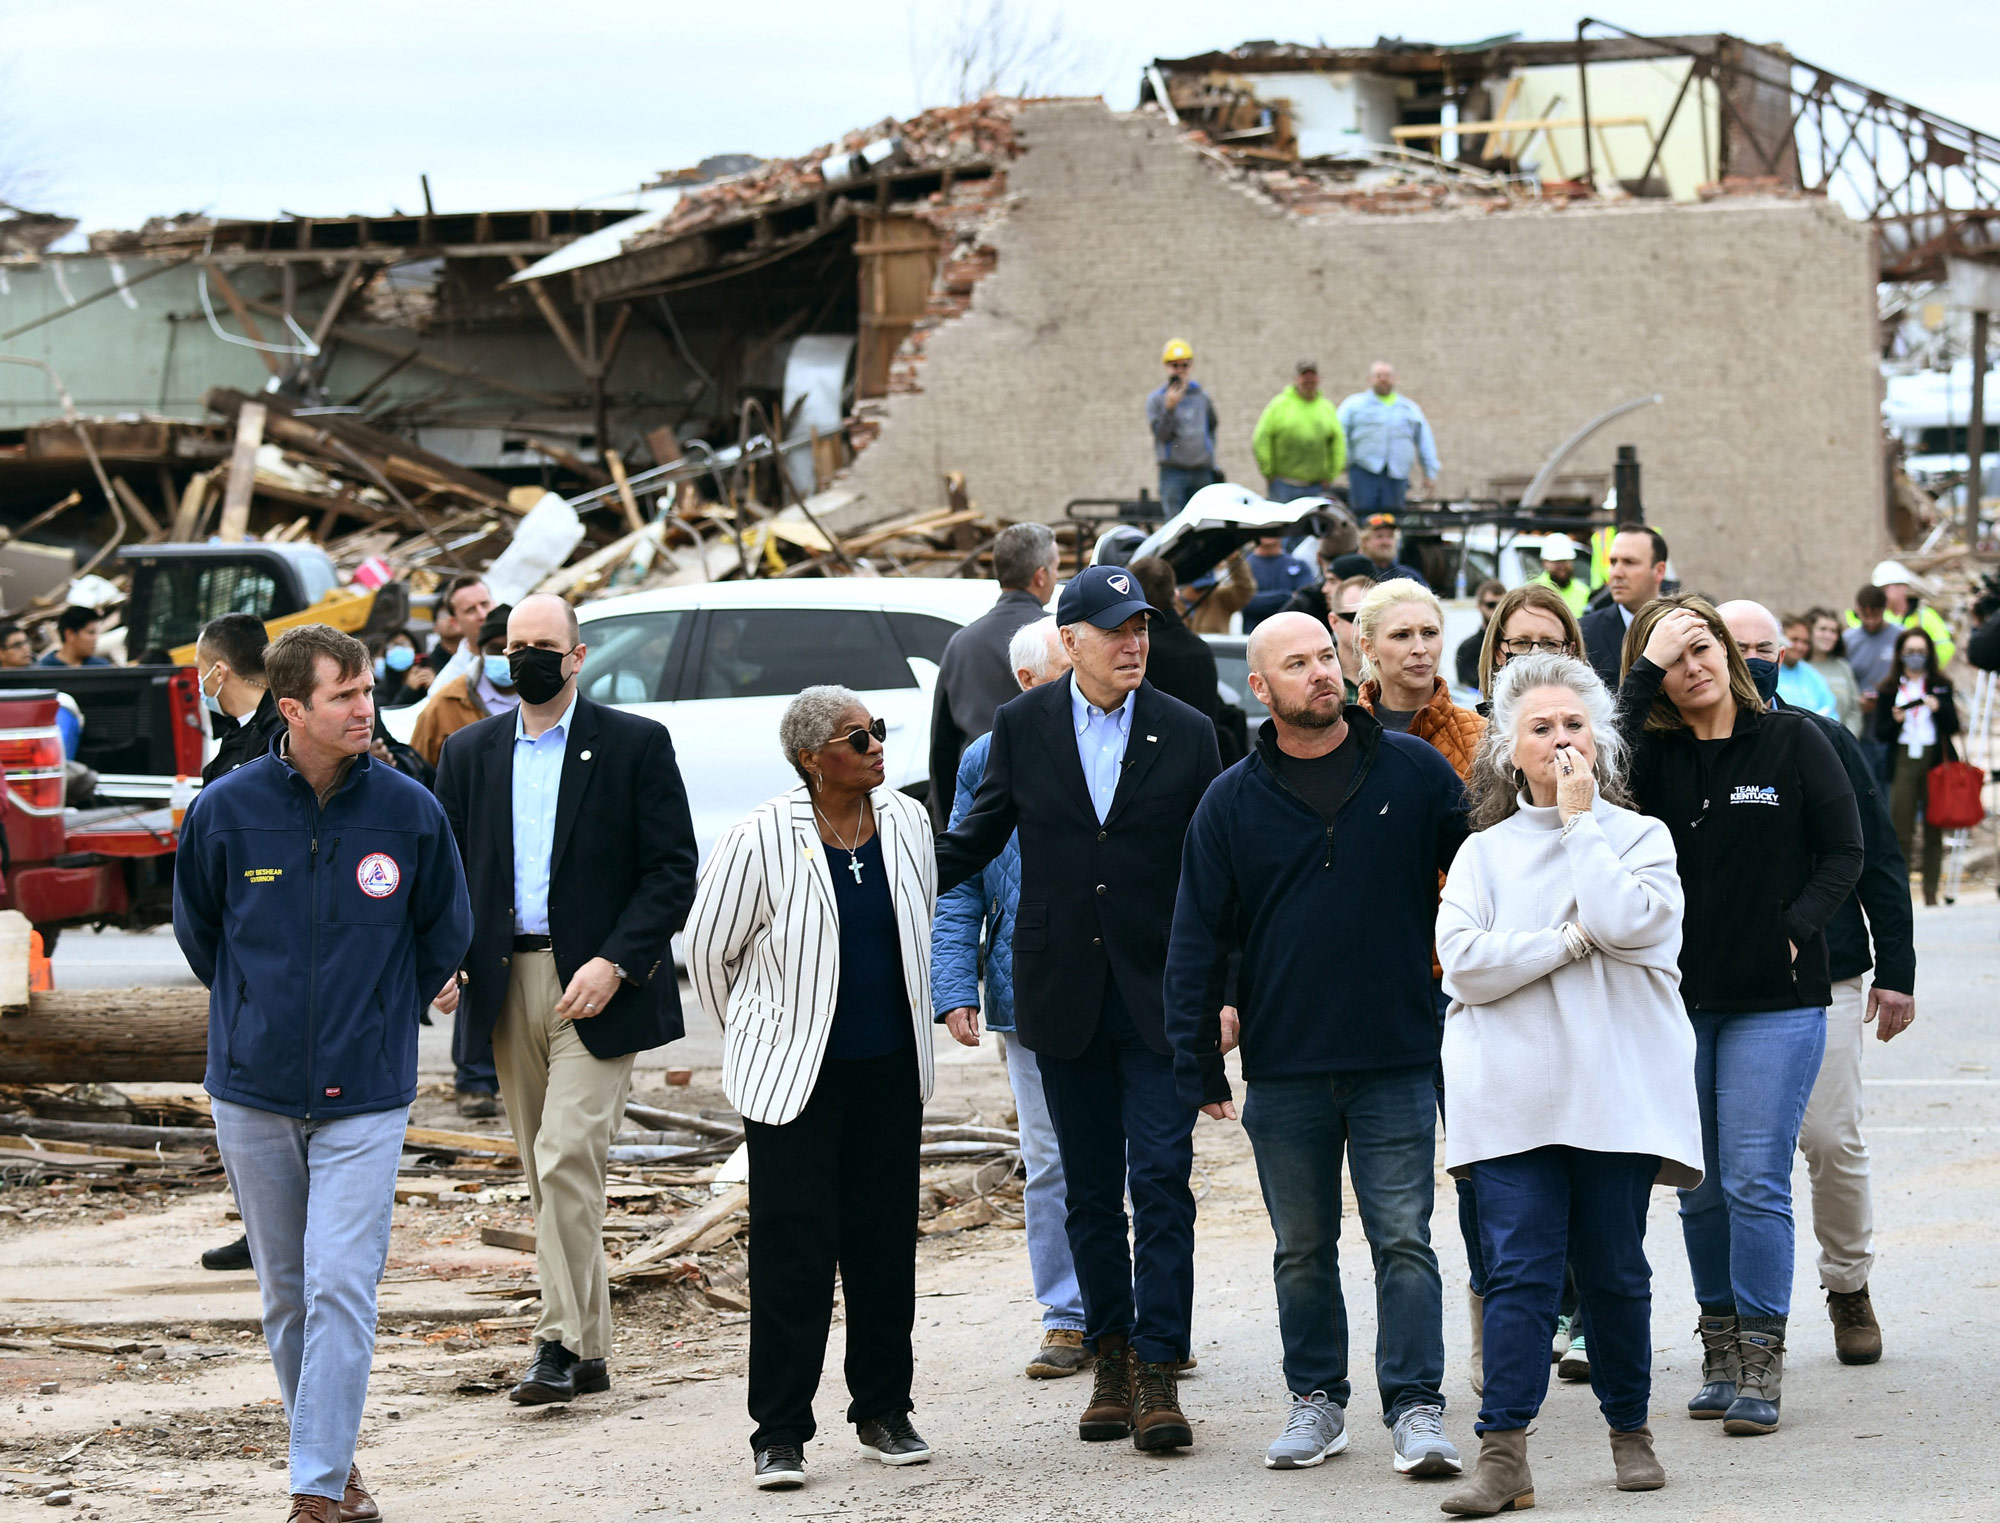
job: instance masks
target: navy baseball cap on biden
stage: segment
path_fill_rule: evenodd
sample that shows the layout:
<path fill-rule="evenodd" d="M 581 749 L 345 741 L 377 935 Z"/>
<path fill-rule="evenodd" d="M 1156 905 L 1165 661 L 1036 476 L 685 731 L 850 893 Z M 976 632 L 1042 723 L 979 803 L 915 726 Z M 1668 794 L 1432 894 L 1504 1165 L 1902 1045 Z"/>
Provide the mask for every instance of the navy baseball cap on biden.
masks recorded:
<path fill-rule="evenodd" d="M 1059 625 L 1087 622 L 1106 630 L 1117 628 L 1137 613 L 1159 613 L 1146 600 L 1135 577 L 1122 566 L 1099 565 L 1088 568 L 1067 583 L 1058 601 L 1056 618 Z"/>

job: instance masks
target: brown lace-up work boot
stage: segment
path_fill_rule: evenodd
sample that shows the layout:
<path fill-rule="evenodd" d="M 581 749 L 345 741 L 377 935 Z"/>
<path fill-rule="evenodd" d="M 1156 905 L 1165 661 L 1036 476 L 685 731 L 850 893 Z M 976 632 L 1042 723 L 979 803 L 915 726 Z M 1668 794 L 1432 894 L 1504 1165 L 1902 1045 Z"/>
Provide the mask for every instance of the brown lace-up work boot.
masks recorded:
<path fill-rule="evenodd" d="M 1133 1355 L 1126 1338 L 1116 1335 L 1105 1335 L 1097 1340 L 1095 1375 L 1091 1398 L 1079 1421 L 1079 1437 L 1087 1442 L 1121 1439 L 1131 1436 L 1133 1417 Z"/>
<path fill-rule="evenodd" d="M 294 1493 L 291 1497 L 287 1523 L 338 1523 L 339 1503 L 334 1499 L 314 1494 Z"/>
<path fill-rule="evenodd" d="M 1827 1291 L 1827 1307 L 1833 1326 L 1837 1358 L 1842 1364 L 1867 1365 L 1878 1361 L 1882 1352 L 1881 1330 L 1873 1312 L 1868 1287 L 1864 1284 L 1859 1290 L 1849 1293 Z"/>
<path fill-rule="evenodd" d="M 1178 1370 L 1174 1363 L 1138 1363 L 1135 1374 L 1132 1436 L 1135 1447 L 1143 1451 L 1154 1451 L 1192 1446 L 1192 1429 L 1179 1405 L 1177 1393 Z"/>

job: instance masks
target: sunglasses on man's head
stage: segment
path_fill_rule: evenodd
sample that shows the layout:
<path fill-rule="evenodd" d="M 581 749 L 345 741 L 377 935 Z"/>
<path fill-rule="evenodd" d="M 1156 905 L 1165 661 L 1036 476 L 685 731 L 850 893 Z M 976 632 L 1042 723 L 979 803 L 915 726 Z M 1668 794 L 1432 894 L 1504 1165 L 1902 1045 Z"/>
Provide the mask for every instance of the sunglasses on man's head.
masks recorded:
<path fill-rule="evenodd" d="M 877 717 L 867 727 L 856 727 L 846 733 L 844 739 L 857 753 L 865 755 L 869 748 L 870 737 L 879 742 L 885 741 L 887 729 L 885 718 Z"/>

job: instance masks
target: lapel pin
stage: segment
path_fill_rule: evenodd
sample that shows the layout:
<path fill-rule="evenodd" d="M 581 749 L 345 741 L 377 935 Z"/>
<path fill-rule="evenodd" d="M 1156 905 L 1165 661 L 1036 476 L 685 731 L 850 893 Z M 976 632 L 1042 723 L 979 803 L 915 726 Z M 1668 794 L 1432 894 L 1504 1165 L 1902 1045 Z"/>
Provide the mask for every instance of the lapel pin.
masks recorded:
<path fill-rule="evenodd" d="M 1146 738 L 1149 743 L 1156 743 L 1157 739 L 1155 735 L 1148 734 Z"/>
<path fill-rule="evenodd" d="M 583 761 L 587 761 L 591 759 L 592 752 L 587 749 L 579 752 L 579 759 Z"/>

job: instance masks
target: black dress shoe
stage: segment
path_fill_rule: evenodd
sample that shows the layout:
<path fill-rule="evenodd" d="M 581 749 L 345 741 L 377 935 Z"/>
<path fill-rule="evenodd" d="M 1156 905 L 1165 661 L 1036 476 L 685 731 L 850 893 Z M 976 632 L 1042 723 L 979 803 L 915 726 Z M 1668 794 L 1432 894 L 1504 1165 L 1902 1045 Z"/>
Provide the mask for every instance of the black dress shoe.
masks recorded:
<path fill-rule="evenodd" d="M 509 1391 L 509 1399 L 518 1404 L 531 1405 L 570 1401 L 578 1393 L 575 1376 L 581 1360 L 558 1342 L 538 1341 L 534 1357 L 522 1380 Z"/>
<path fill-rule="evenodd" d="M 204 1269 L 215 1271 L 235 1271 L 253 1268 L 246 1235 L 226 1245 L 205 1251 L 201 1256 L 201 1264 Z"/>
<path fill-rule="evenodd" d="M 760 1489 L 771 1490 L 795 1489 L 803 1485 L 805 1480 L 802 1447 L 790 1444 L 777 1444 L 758 1449 L 755 1454 L 754 1484 Z"/>
<path fill-rule="evenodd" d="M 574 1388 L 577 1395 L 608 1392 L 611 1385 L 605 1358 L 579 1359 L 572 1373 Z"/>

